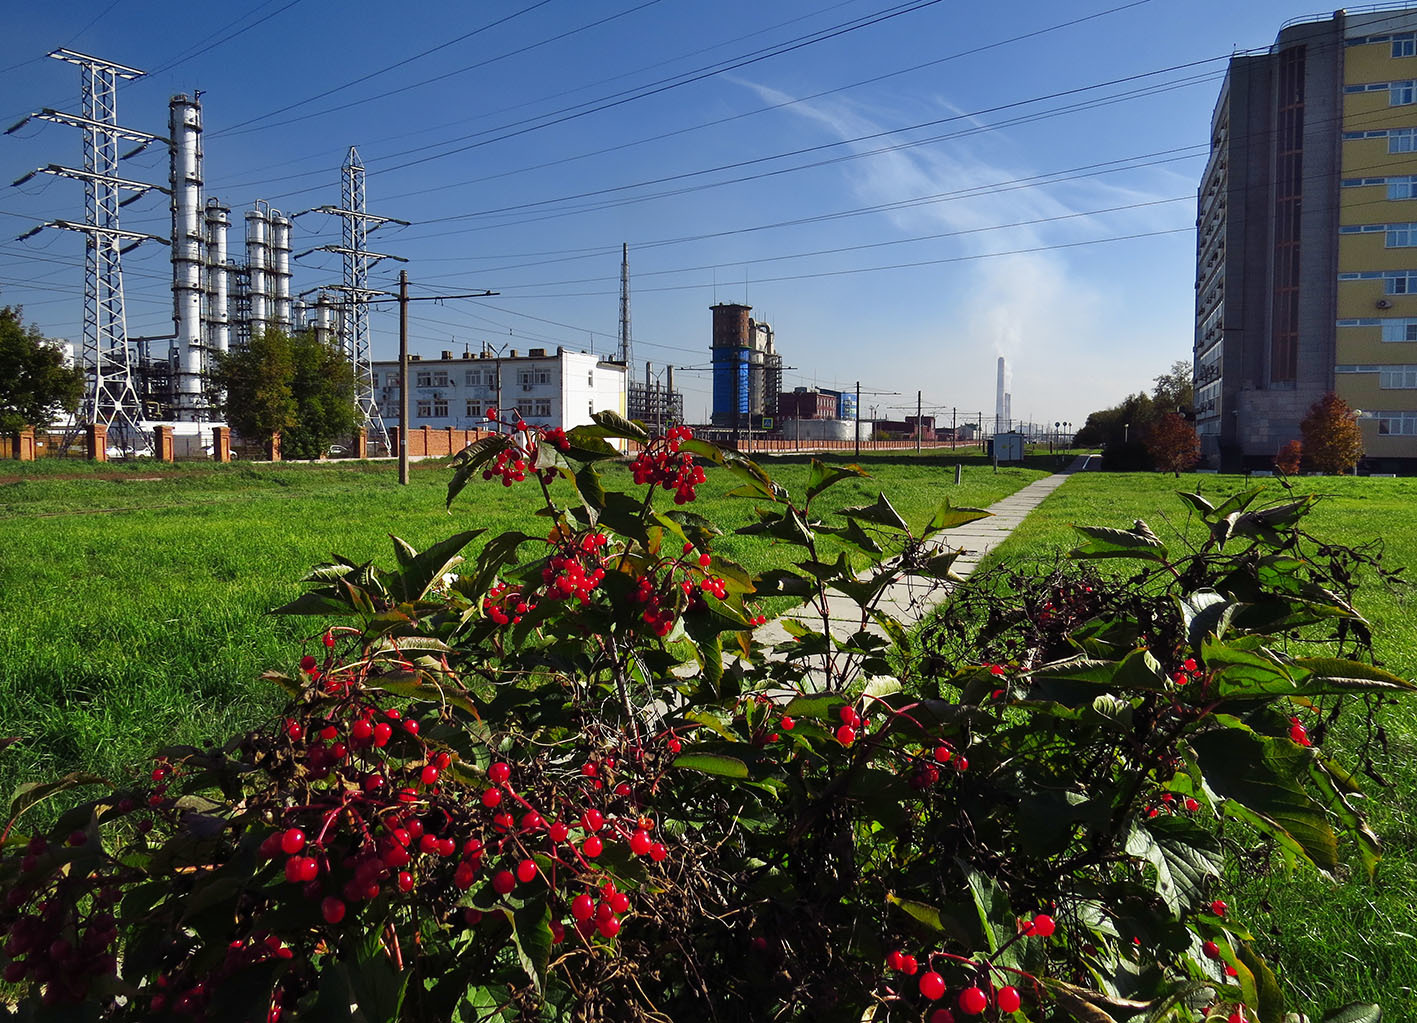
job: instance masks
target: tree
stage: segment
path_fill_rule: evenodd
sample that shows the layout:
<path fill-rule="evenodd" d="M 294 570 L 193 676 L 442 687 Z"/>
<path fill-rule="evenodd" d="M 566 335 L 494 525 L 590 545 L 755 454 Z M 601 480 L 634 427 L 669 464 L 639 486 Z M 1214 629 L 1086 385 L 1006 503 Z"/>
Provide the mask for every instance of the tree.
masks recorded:
<path fill-rule="evenodd" d="M 221 396 L 213 402 L 236 432 L 248 438 L 262 438 L 281 431 L 283 451 L 293 457 L 317 458 L 330 442 L 355 430 L 360 420 L 354 397 L 353 368 L 337 347 L 321 341 L 312 330 L 292 335 L 271 328 L 253 337 L 246 348 L 218 355 L 211 388 Z"/>
<path fill-rule="evenodd" d="M 1294 438 L 1282 446 L 1275 459 L 1276 468 L 1286 475 L 1295 475 L 1300 471 L 1303 449 L 1301 442 Z"/>
<path fill-rule="evenodd" d="M 1363 440 L 1355 411 L 1333 392 L 1328 392 L 1311 407 L 1300 425 L 1304 453 L 1316 469 L 1322 472 L 1341 475 L 1351 471 L 1363 454 Z"/>
<path fill-rule="evenodd" d="M 1145 440 L 1147 450 L 1159 471 L 1172 471 L 1178 478 L 1182 470 L 1191 468 L 1200 459 L 1200 443 L 1193 425 L 1177 412 L 1167 412 L 1149 425 Z"/>
<path fill-rule="evenodd" d="M 28 425 L 43 431 L 63 412 L 75 412 L 83 395 L 84 377 L 80 367 L 66 367 L 62 350 L 54 343 L 44 338 L 36 328 L 22 324 L 21 309 L 7 306 L 0 308 L 0 433 L 13 433 Z"/>
<path fill-rule="evenodd" d="M 1173 362 L 1170 371 L 1155 378 L 1152 399 L 1158 412 L 1189 412 L 1193 406 L 1193 376 L 1191 363 L 1181 360 Z"/>

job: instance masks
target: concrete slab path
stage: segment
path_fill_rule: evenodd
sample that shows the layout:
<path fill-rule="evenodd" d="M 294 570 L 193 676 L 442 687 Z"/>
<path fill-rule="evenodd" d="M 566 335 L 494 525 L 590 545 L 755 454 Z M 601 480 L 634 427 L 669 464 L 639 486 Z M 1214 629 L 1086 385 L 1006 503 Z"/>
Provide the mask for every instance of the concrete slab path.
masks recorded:
<path fill-rule="evenodd" d="M 986 555 L 1004 541 L 1032 510 L 1062 485 L 1072 473 L 1086 469 L 1092 456 L 1079 456 L 1064 470 L 1037 480 L 986 508 L 990 516 L 940 534 L 942 548 L 965 550 L 953 566 L 957 575 L 967 579 Z M 909 630 L 948 594 L 948 588 L 923 579 L 906 579 L 888 588 L 881 599 L 881 609 L 894 616 Z M 861 626 L 859 606 L 845 596 L 833 595 L 829 602 L 829 616 L 833 633 L 842 637 L 855 633 Z M 820 629 L 821 616 L 806 609 L 798 609 L 768 623 L 756 630 L 755 638 L 770 645 L 788 641 L 791 637 L 782 623 L 783 618 L 793 618 Z M 870 631 L 885 634 L 872 623 Z"/>

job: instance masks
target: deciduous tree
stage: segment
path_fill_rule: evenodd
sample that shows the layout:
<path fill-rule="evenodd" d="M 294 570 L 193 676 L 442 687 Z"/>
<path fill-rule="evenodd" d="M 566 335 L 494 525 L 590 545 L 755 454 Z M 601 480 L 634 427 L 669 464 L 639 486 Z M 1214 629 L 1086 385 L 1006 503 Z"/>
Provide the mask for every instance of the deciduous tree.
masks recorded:
<path fill-rule="evenodd" d="M 283 450 L 288 457 L 316 458 L 331 442 L 354 431 L 358 423 L 352 367 L 339 349 L 320 340 L 312 330 L 291 336 L 277 330 L 267 330 L 253 337 L 246 348 L 219 355 L 211 383 L 219 395 L 213 402 L 237 433 L 251 439 L 262 438 L 281 431 Z"/>
<path fill-rule="evenodd" d="M 1311 407 L 1300 425 L 1304 453 L 1318 471 L 1333 474 L 1345 474 L 1351 471 L 1363 454 L 1363 442 L 1355 411 L 1342 399 L 1330 391 Z"/>
<path fill-rule="evenodd" d="M 1168 412 L 1152 422 L 1146 433 L 1145 445 L 1158 471 L 1172 471 L 1178 478 L 1182 470 L 1191 469 L 1200 459 L 1200 443 L 1193 425 L 1177 412 Z"/>
<path fill-rule="evenodd" d="M 1296 439 L 1288 442 L 1281 448 L 1276 457 L 1275 462 L 1276 468 L 1287 475 L 1294 475 L 1300 471 L 1303 449 L 1301 442 Z"/>
<path fill-rule="evenodd" d="M 37 328 L 23 325 L 20 308 L 0 307 L 0 433 L 13 433 L 28 425 L 44 430 L 64 411 L 72 412 L 77 409 L 82 396 L 84 380 L 81 368 L 65 366 L 63 353 L 57 344 L 44 338 Z"/>

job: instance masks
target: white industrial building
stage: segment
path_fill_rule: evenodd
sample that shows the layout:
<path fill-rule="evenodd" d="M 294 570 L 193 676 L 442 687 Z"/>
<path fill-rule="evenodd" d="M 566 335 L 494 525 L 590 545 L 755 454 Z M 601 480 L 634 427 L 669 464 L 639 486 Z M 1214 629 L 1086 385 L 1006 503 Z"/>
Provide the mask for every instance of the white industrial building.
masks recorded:
<path fill-rule="evenodd" d="M 623 363 L 605 360 L 596 354 L 558 349 L 533 348 L 522 354 L 514 349 L 505 354 L 467 352 L 456 358 L 452 351 L 443 351 L 438 360 L 410 356 L 410 426 L 465 429 L 485 427 L 488 408 L 502 409 L 502 420 L 517 416 L 532 425 L 567 429 L 592 422 L 591 413 L 610 409 L 624 415 L 626 410 L 626 368 Z M 372 361 L 376 400 L 385 423 L 399 425 L 399 365 L 397 360 Z"/>

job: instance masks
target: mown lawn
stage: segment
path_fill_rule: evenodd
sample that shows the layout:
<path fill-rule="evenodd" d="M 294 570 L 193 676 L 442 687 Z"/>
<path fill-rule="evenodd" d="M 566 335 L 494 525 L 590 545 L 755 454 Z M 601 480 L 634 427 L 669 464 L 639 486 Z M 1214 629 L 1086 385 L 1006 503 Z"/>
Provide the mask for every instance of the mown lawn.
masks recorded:
<path fill-rule="evenodd" d="M 1417 699 L 1416 695 L 1379 711 L 1388 746 L 1373 756 L 1381 780 L 1361 778 L 1368 797 L 1362 803 L 1386 849 L 1374 883 L 1367 883 L 1354 854 L 1348 875 L 1335 885 L 1305 869 L 1288 874 L 1276 859 L 1269 870 L 1232 874 L 1226 898 L 1250 927 L 1265 953 L 1288 968 L 1283 978 L 1299 1008 L 1314 1015 L 1350 1001 L 1380 1002 L 1387 1020 L 1417 1020 L 1417 764 Z M 986 562 L 1033 560 L 1049 564 L 1076 544 L 1072 523 L 1128 528 L 1141 517 L 1167 545 L 1184 545 L 1195 524 L 1174 492 L 1199 489 L 1215 503 L 1231 493 L 1268 482 L 1277 498 L 1284 493 L 1277 482 L 1220 476 L 1086 473 L 1075 475 L 1040 506 Z M 1384 562 L 1417 573 L 1417 479 L 1303 477 L 1294 481 L 1294 492 L 1323 497 L 1307 520 L 1307 531 L 1323 540 L 1355 546 L 1377 542 L 1385 551 Z M 1388 590 L 1371 578 L 1357 596 L 1358 607 L 1374 626 L 1376 653 L 1389 669 L 1409 679 L 1417 678 L 1417 619 L 1411 590 Z M 1330 735 L 1328 742 L 1338 762 L 1357 767 L 1349 753 L 1360 739 L 1355 723 Z"/>
<path fill-rule="evenodd" d="M 0 736 L 22 740 L 0 750 L 0 796 L 21 783 L 77 768 L 115 776 L 160 744 L 223 737 L 272 713 L 281 695 L 258 679 L 265 668 L 292 670 L 320 622 L 266 613 L 300 593 L 299 578 L 333 554 L 392 565 L 391 533 L 421 548 L 461 529 L 483 527 L 489 536 L 513 527 L 543 535 L 547 525 L 530 517 L 538 491 L 532 482 L 509 489 L 475 480 L 445 512 L 446 464 L 419 463 L 407 488 L 398 487 L 392 464 L 108 466 L 40 462 L 18 479 L 19 463 L 0 465 Z M 976 458 L 965 468 L 962 486 L 954 487 L 953 460 L 895 452 L 861 459 L 874 479 L 845 482 L 828 493 L 837 506 L 871 502 L 884 489 L 910 522 L 923 523 L 940 500 L 985 506 L 1044 474 L 1034 469 L 1001 469 L 997 474 Z M 730 530 L 753 520 L 751 501 L 722 496 L 738 482 L 714 470 L 693 509 Z M 777 553 L 762 539 L 726 535 L 717 549 L 755 570 L 769 567 Z M 791 488 L 805 484 L 810 458 L 770 459 L 768 469 Z M 606 473 L 629 487 L 628 472 L 614 465 Z"/>

